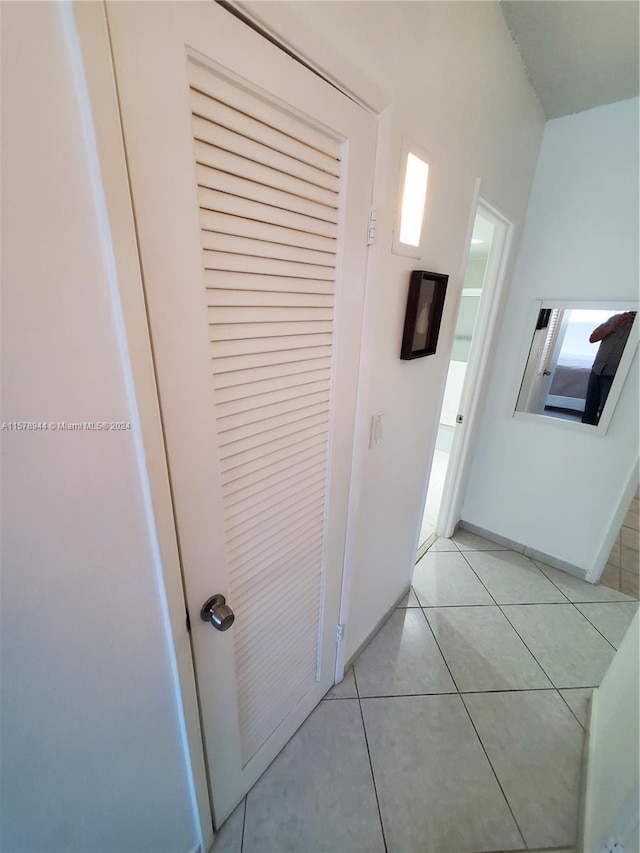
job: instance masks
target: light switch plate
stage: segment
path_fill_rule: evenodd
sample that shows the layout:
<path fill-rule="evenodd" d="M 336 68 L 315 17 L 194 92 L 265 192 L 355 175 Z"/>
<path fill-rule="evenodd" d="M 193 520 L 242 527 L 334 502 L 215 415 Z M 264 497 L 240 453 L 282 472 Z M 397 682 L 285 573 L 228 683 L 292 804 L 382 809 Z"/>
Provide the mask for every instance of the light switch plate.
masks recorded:
<path fill-rule="evenodd" d="M 371 416 L 370 439 L 369 447 L 373 448 L 381 444 L 383 439 L 383 430 L 385 413 L 376 413 Z"/>

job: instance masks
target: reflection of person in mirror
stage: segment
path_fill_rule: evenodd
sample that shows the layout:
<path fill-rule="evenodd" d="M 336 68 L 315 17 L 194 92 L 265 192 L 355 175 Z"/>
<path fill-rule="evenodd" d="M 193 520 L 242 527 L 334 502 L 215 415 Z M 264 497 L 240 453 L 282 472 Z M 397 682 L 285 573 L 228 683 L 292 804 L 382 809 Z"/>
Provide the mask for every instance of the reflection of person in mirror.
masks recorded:
<path fill-rule="evenodd" d="M 604 407 L 637 312 L 629 311 L 614 315 L 592 332 L 589 339 L 590 343 L 601 342 L 590 373 L 586 395 L 585 406 L 582 422 L 586 424 L 597 425 Z"/>

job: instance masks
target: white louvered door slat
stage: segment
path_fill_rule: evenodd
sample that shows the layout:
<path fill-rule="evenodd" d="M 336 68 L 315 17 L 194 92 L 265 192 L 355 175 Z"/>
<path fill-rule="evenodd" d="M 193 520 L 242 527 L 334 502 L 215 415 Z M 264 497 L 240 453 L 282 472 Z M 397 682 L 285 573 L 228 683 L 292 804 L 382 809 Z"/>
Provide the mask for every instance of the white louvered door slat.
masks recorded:
<path fill-rule="evenodd" d="M 266 145 L 336 176 L 339 175 L 340 145 L 308 124 L 298 123 L 295 129 L 290 125 L 282 129 L 283 116 L 276 106 L 253 95 L 221 77 L 216 82 L 216 87 L 213 91 L 209 70 L 195 63 L 189 69 L 191 92 L 192 113 L 218 122 L 222 125 L 258 141 Z M 205 97 L 198 98 L 199 93 Z"/>
<path fill-rule="evenodd" d="M 193 128 L 194 138 L 199 142 L 211 145 L 218 150 L 239 155 L 256 163 L 302 180 L 308 184 L 337 194 L 339 186 L 338 176 L 330 174 L 285 153 L 280 152 L 262 142 L 258 142 L 220 124 L 220 118 L 215 122 L 198 117 L 194 112 L 193 117 Z M 209 99 L 195 92 L 192 101 L 196 109 L 198 104 L 205 104 Z"/>
<path fill-rule="evenodd" d="M 272 367 L 279 368 L 284 365 L 300 363 L 316 359 L 331 358 L 331 346 L 317 346 L 301 348 L 294 350 L 273 351 L 268 353 L 248 354 L 241 356 L 223 358 L 219 357 L 216 362 L 216 383 L 227 374 L 241 370 L 256 368 L 268 369 Z"/>
<path fill-rule="evenodd" d="M 225 446 L 230 445 L 235 448 L 238 441 L 262 439 L 262 435 L 273 428 L 287 426 L 300 423 L 306 418 L 319 415 L 327 418 L 329 411 L 328 402 L 322 401 L 312 406 L 284 412 L 268 418 L 243 425 L 241 428 L 226 432 L 219 432 L 218 436 L 221 452 L 224 452 Z"/>
<path fill-rule="evenodd" d="M 300 418 L 289 422 L 270 427 L 266 436 L 264 432 L 250 435 L 234 441 L 230 441 L 220 448 L 221 471 L 228 467 L 232 467 L 235 459 L 243 454 L 254 451 L 260 453 L 263 446 L 269 443 L 275 445 L 278 440 L 286 440 L 290 436 L 327 423 L 328 419 L 327 413 L 319 413 Z"/>
<path fill-rule="evenodd" d="M 323 496 L 321 486 L 313 483 L 308 489 L 313 489 L 305 493 L 295 492 L 287 495 L 286 499 L 277 502 L 274 507 L 266 515 L 256 514 L 246 523 L 229 524 L 228 534 L 230 538 L 237 539 L 248 546 L 261 541 L 273 532 L 278 533 L 287 523 L 285 517 L 293 512 L 301 515 L 318 507 L 322 507 Z M 228 552 L 231 559 L 235 558 L 237 551 L 231 547 Z"/>
<path fill-rule="evenodd" d="M 296 430 L 292 430 L 286 435 L 276 438 L 270 437 L 263 443 L 247 449 L 239 453 L 232 453 L 221 457 L 221 472 L 235 471 L 250 462 L 264 459 L 282 450 L 287 450 L 314 436 L 327 434 L 326 419 L 318 419 L 314 425 Z"/>
<path fill-rule="evenodd" d="M 203 206 L 200 211 L 200 220 L 202 228 L 216 233 L 260 240 L 267 242 L 321 251 L 329 256 L 335 256 L 337 248 L 335 239 L 321 234 L 314 234 L 301 230 L 247 218 L 240 215 L 233 215 L 216 210 L 207 209 Z M 200 199 L 205 199 L 205 190 L 199 190 Z"/>
<path fill-rule="evenodd" d="M 331 308 L 334 303 L 333 294 L 298 292 L 287 292 L 275 291 L 231 289 L 216 288 L 207 291 L 207 305 L 211 307 L 218 306 L 263 306 L 308 307 Z"/>
<path fill-rule="evenodd" d="M 191 637 L 180 636 L 178 655 L 192 647 L 216 827 L 220 825 L 277 755 L 333 683 L 341 660 L 335 632 L 340 613 L 351 478 L 367 251 L 366 226 L 371 196 L 376 129 L 375 118 L 215 3 L 123 3 L 107 1 L 106 6 L 151 336 Z M 203 605 L 213 594 L 224 594 L 236 617 L 230 630 L 221 634 L 199 616 Z"/>
<path fill-rule="evenodd" d="M 248 201 L 297 214 L 308 220 L 308 229 L 314 233 L 316 223 L 338 223 L 338 210 L 332 205 L 315 201 L 290 191 L 287 187 L 280 190 L 276 171 L 269 183 L 257 183 L 251 178 L 246 178 L 198 163 L 195 168 L 199 187 L 235 196 Z M 333 236 L 330 231 L 328 236 Z"/>
<path fill-rule="evenodd" d="M 273 188 L 300 198 L 315 202 L 331 210 L 337 210 L 337 189 L 332 191 L 309 181 L 292 175 L 287 163 L 282 163 L 278 169 L 265 165 L 239 153 L 222 149 L 212 144 L 194 140 L 196 162 L 200 165 L 216 170 L 227 175 L 237 177 L 244 181 L 249 180 L 259 185 Z M 215 126 L 211 137 L 216 137 Z"/>
<path fill-rule="evenodd" d="M 248 412 L 231 413 L 227 415 L 221 414 L 218 419 L 219 433 L 222 443 L 233 441 L 243 433 L 237 430 L 238 427 L 263 431 L 269 428 L 264 422 L 280 415 L 293 415 L 300 417 L 311 412 L 311 409 L 317 405 L 323 404 L 328 407 L 330 394 L 328 390 L 318 391 L 318 392 L 303 394 L 278 402 L 258 407 Z"/>
<path fill-rule="evenodd" d="M 221 251 L 230 253 L 269 259 L 323 266 L 333 269 L 335 265 L 335 254 L 324 251 L 318 251 L 304 247 L 293 246 L 282 242 L 266 241 L 255 238 L 230 235 L 222 232 L 218 233 L 208 230 L 202 230 L 203 248 L 208 250 Z"/>
<path fill-rule="evenodd" d="M 291 362 L 270 364 L 226 372 L 214 377 L 215 388 L 221 390 L 242 385 L 256 385 L 270 379 L 276 380 L 294 377 L 299 374 L 319 374 L 329 369 L 331 365 L 330 358 L 309 358 Z"/>
<path fill-rule="evenodd" d="M 281 226 L 299 231 L 312 237 L 319 237 L 335 240 L 335 234 L 334 223 L 321 218 L 314 217 L 272 204 L 267 201 L 254 200 L 239 196 L 232 195 L 201 185 L 198 189 L 198 197 L 201 208 L 209 212 L 217 212 L 273 226 Z"/>
<path fill-rule="evenodd" d="M 307 477 L 304 484 L 295 489 L 288 490 L 285 494 L 271 501 L 267 510 L 256 510 L 252 507 L 248 506 L 226 516 L 229 535 L 235 536 L 252 531 L 259 536 L 272 525 L 273 520 L 279 512 L 285 512 L 297 506 L 298 502 L 315 497 L 317 491 L 323 488 L 322 481 L 325 472 L 321 471 L 313 477 Z"/>
<path fill-rule="evenodd" d="M 221 477 L 230 593 L 237 616 L 234 634 L 242 756 L 246 764 L 285 715 L 293 693 L 311 688 L 315 681 L 321 596 L 322 543 L 326 505 L 326 482 L 308 501 L 291 506 L 286 497 L 300 492 L 319 469 L 326 471 L 329 422 L 323 417 L 307 428 L 267 426 L 257 442 L 246 448 L 246 418 L 268 419 L 284 403 L 298 413 L 298 421 L 305 425 L 320 399 L 329 401 L 337 229 L 312 239 L 326 251 L 309 246 L 310 238 L 298 242 L 298 231 L 271 223 L 258 232 L 254 221 L 200 207 L 204 271 L 217 270 L 217 278 L 203 289 L 212 342 L 238 341 L 237 358 L 253 356 L 250 369 L 218 373 L 218 357 L 212 360 L 217 425 L 221 437 Z M 225 99 L 224 110 L 212 96 L 215 81 L 195 65 L 191 70 L 194 151 L 198 187 L 285 209 L 314 220 L 337 224 L 339 178 L 310 164 L 307 129 L 297 129 L 302 141 L 278 138 L 277 115 L 271 110 L 257 110 L 268 125 L 245 121 L 252 105 L 230 85 L 215 93 Z M 255 608 L 255 592 L 261 578 L 276 586 L 282 602 L 293 612 L 284 630 L 267 641 L 273 623 Z M 291 340 L 302 346 L 307 336 L 329 334 L 327 354 L 319 368 L 313 360 L 292 361 L 291 355 L 273 367 L 269 353 L 300 355 Z M 279 577 L 280 567 L 311 544 L 311 553 Z M 240 525 L 233 514 L 240 502 L 254 513 Z M 298 288 L 297 282 L 325 282 L 321 294 Z M 322 153 L 334 169 L 338 162 L 334 145 Z M 266 287 L 271 280 L 273 289 L 252 289 L 252 276 L 260 276 Z M 275 350 L 255 353 L 257 344 L 276 340 Z M 268 507 L 278 497 L 284 498 L 274 513 Z M 323 163 L 315 146 L 310 159 Z M 282 277 L 288 282 L 286 291 L 279 290 Z M 313 133 L 312 142 L 328 144 Z M 233 234 L 227 232 L 231 218 Z"/>

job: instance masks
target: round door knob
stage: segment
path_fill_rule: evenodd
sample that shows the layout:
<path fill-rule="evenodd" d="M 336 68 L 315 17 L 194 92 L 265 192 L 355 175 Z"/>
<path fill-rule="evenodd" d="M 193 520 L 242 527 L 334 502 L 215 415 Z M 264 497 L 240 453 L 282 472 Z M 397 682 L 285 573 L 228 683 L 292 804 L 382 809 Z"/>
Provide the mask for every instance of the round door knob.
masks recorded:
<path fill-rule="evenodd" d="M 207 600 L 201 609 L 200 615 L 202 620 L 211 623 L 213 627 L 220 631 L 225 631 L 229 629 L 233 623 L 235 618 L 233 611 L 226 603 L 226 598 L 222 595 L 218 594 L 213 596 Z"/>

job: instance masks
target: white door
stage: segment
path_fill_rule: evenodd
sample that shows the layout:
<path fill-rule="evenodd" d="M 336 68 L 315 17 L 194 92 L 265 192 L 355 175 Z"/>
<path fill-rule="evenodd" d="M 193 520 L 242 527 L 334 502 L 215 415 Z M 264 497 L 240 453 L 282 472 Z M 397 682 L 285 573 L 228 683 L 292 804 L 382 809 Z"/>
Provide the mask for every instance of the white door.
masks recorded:
<path fill-rule="evenodd" d="M 536 413 L 543 414 L 555 373 L 559 357 L 566 334 L 570 312 L 560 309 L 552 312 L 541 359 L 532 409 Z"/>
<path fill-rule="evenodd" d="M 437 523 L 437 532 L 439 536 L 451 537 L 460 518 L 460 511 L 471 459 L 475 431 L 484 388 L 493 336 L 497 321 L 511 242 L 513 226 L 502 214 L 486 201 L 479 199 L 475 213 L 494 229 L 482 286 L 482 293 L 474 328 L 462 390 Z"/>
<path fill-rule="evenodd" d="M 366 259 L 366 223 L 371 194 L 376 127 L 375 118 L 214 3 L 117 3 L 107 6 L 185 584 L 216 826 L 221 824 L 333 683 L 352 454 Z M 223 594 L 235 614 L 235 623 L 224 634 L 200 619 L 200 608 L 212 594 Z"/>

